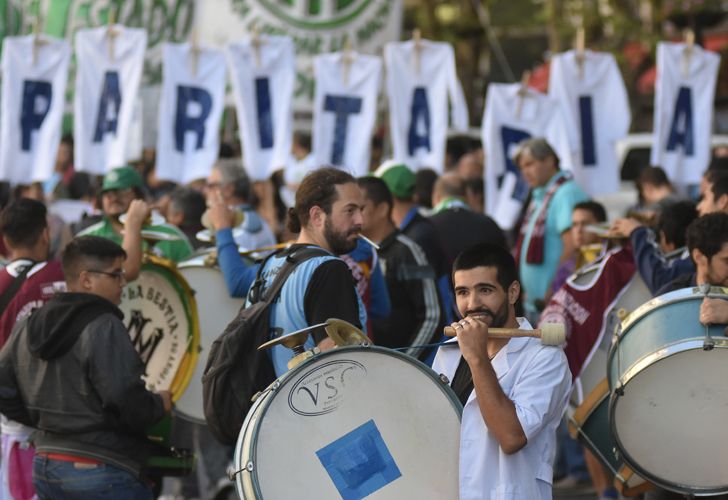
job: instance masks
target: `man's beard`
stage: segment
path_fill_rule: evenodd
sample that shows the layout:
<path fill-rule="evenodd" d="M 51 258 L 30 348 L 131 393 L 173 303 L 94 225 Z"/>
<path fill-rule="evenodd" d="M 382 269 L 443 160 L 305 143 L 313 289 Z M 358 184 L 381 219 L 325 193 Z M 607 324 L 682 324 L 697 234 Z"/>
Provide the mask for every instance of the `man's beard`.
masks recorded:
<path fill-rule="evenodd" d="M 489 328 L 500 328 L 504 327 L 508 319 L 508 304 L 505 300 L 503 304 L 495 313 L 487 308 L 482 308 L 466 311 L 465 316 L 482 316 L 484 320 L 489 316 L 491 320 L 489 324 Z"/>
<path fill-rule="evenodd" d="M 352 251 L 356 248 L 357 243 L 357 239 L 348 240 L 347 237 L 360 232 L 360 227 L 356 226 L 346 233 L 337 232 L 332 226 L 331 219 L 327 219 L 324 228 L 324 237 L 332 253 L 339 255 L 346 254 Z"/>

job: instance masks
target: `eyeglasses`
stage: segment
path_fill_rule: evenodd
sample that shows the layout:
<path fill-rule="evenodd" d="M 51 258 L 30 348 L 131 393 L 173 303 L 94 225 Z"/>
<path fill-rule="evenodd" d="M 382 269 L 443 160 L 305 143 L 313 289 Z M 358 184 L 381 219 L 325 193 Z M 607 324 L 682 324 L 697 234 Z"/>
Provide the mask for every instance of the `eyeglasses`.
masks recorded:
<path fill-rule="evenodd" d="M 125 279 L 125 270 L 114 271 L 112 272 L 100 270 L 93 269 L 89 269 L 85 272 L 100 274 L 108 276 L 113 278 L 118 281 Z"/>

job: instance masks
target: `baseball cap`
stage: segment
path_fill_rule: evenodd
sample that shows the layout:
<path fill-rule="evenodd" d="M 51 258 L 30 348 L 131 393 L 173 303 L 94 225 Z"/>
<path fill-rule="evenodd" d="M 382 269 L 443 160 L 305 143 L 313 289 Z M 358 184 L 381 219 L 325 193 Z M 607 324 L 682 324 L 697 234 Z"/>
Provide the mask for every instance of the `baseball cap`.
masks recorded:
<path fill-rule="evenodd" d="M 128 166 L 113 169 L 105 175 L 102 184 L 102 192 L 111 190 L 132 188 L 134 187 L 139 188 L 143 188 L 143 182 L 139 173 L 133 168 Z"/>
<path fill-rule="evenodd" d="M 414 191 L 416 178 L 414 172 L 407 167 L 404 163 L 392 160 L 389 160 L 380 165 L 374 173 L 374 176 L 382 179 L 385 183 L 394 197 L 401 199 L 407 199 L 411 197 Z"/>

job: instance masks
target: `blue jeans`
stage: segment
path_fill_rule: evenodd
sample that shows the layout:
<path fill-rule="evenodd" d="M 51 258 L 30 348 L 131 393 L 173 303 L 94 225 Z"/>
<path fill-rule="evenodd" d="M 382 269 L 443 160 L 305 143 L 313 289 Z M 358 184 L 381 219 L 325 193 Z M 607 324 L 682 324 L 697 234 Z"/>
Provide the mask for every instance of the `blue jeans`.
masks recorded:
<path fill-rule="evenodd" d="M 90 499 L 149 500 L 153 499 L 151 490 L 130 473 L 121 469 L 107 465 L 83 464 L 49 459 L 45 457 L 36 455 L 33 462 L 33 482 L 39 499 L 69 499 L 86 500 Z"/>

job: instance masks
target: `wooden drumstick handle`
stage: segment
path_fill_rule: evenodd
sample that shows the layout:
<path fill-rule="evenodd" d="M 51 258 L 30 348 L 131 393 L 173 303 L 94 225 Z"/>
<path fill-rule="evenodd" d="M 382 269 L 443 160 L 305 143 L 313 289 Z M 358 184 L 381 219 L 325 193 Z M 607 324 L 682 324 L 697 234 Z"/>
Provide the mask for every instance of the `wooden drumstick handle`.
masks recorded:
<path fill-rule="evenodd" d="M 525 330 L 514 328 L 489 328 L 488 333 L 489 337 L 496 338 L 506 338 L 527 337 L 540 338 L 544 345 L 561 345 L 565 340 L 565 328 L 563 324 L 555 323 L 546 323 L 540 328 L 529 330 Z M 451 337 L 456 335 L 455 329 L 449 325 L 444 328 L 444 334 Z"/>

